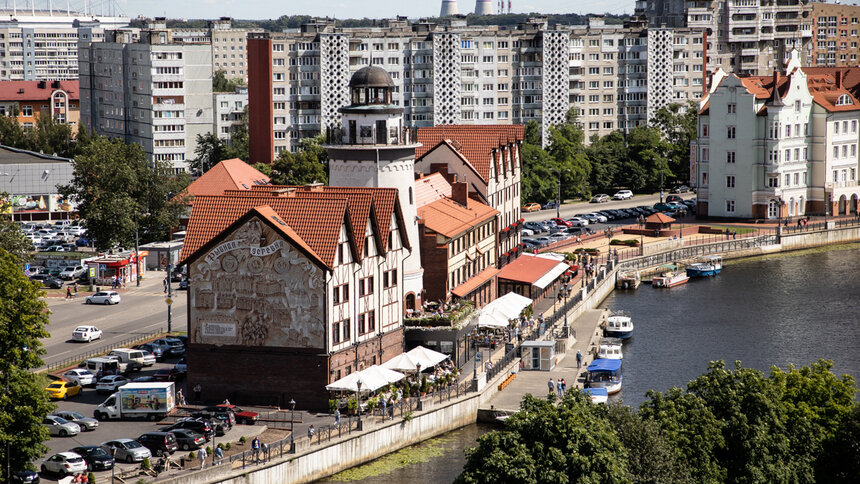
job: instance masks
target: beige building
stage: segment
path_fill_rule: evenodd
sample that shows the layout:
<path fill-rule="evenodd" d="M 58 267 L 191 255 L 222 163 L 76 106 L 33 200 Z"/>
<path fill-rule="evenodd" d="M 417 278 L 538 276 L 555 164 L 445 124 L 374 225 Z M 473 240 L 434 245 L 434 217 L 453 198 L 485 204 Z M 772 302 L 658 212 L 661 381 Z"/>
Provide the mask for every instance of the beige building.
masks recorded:
<path fill-rule="evenodd" d="M 809 61 L 811 65 L 822 67 L 849 67 L 858 65 L 858 54 L 860 54 L 860 20 L 860 6 L 835 3 L 813 2 L 811 13 L 813 24 L 813 36 Z"/>
<path fill-rule="evenodd" d="M 248 78 L 247 61 L 247 39 L 249 33 L 263 32 L 263 29 L 252 29 L 234 28 L 230 17 L 222 17 L 217 20 L 210 21 L 207 27 L 195 29 L 185 28 L 177 28 L 171 29 L 173 39 L 181 39 L 187 43 L 198 43 L 211 45 L 212 65 L 213 72 L 224 71 L 226 79 L 240 79 L 247 83 Z M 158 18 L 151 22 L 163 23 L 164 19 Z"/>

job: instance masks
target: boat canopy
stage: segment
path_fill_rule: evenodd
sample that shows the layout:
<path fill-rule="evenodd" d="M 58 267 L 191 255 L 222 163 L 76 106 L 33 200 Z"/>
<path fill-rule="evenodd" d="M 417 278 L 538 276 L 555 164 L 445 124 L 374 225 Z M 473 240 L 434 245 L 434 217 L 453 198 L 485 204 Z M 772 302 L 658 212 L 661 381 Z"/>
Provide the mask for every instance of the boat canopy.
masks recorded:
<path fill-rule="evenodd" d="M 582 393 L 586 394 L 590 396 L 608 396 L 608 392 L 606 388 L 602 387 L 598 388 L 586 388 L 582 390 Z"/>
<path fill-rule="evenodd" d="M 587 372 L 615 372 L 619 371 L 622 365 L 622 361 L 614 359 L 595 359 L 587 368 Z"/>

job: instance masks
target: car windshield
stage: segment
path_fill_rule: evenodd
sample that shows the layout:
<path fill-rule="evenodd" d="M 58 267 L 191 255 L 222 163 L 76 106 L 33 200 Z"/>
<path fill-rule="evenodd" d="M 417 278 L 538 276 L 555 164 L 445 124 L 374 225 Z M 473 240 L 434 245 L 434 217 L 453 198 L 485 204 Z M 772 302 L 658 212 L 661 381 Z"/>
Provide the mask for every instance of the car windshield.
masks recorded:
<path fill-rule="evenodd" d="M 85 418 L 84 416 L 79 413 L 75 412 L 66 412 L 65 415 L 73 419 L 81 419 Z"/>
<path fill-rule="evenodd" d="M 75 463 L 82 462 L 83 459 L 81 457 L 75 456 L 76 457 L 71 457 L 67 458 L 67 462 L 71 463 Z"/>
<path fill-rule="evenodd" d="M 53 383 L 49 385 L 49 389 L 50 388 L 58 389 L 63 387 L 63 384 L 61 383 Z"/>
<path fill-rule="evenodd" d="M 65 424 L 69 423 L 68 421 L 60 417 L 55 417 L 54 419 L 57 423 L 61 424 Z"/>
<path fill-rule="evenodd" d="M 139 443 L 135 441 L 128 441 L 130 442 L 125 442 L 124 445 L 127 449 L 133 449 L 142 447 L 143 446 Z"/>
<path fill-rule="evenodd" d="M 88 455 L 95 457 L 101 457 L 108 456 L 107 452 L 103 449 L 99 447 L 95 447 L 87 450 Z"/>
<path fill-rule="evenodd" d="M 85 327 L 78 327 L 74 330 L 80 332 L 85 332 L 89 331 L 89 328 Z"/>

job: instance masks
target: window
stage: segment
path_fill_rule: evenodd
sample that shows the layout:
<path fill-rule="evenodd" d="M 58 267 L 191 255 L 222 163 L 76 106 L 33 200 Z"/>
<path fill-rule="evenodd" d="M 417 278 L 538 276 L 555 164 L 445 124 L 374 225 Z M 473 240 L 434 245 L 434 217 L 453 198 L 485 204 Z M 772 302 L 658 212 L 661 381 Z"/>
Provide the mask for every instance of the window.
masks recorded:
<path fill-rule="evenodd" d="M 839 122 L 837 121 L 838 122 L 834 122 L 834 134 L 839 134 Z"/>
<path fill-rule="evenodd" d="M 393 287 L 397 285 L 397 270 L 396 269 L 392 270 L 383 272 L 383 288 L 388 288 Z"/>
<path fill-rule="evenodd" d="M 702 137 L 706 137 L 705 138 L 709 137 L 709 124 L 702 124 Z"/>
<path fill-rule="evenodd" d="M 332 336 L 332 343 L 337 344 L 342 341 L 341 336 L 341 322 L 332 322 L 332 328 L 331 332 Z"/>
<path fill-rule="evenodd" d="M 793 177 L 793 181 L 795 186 L 799 185 L 800 179 L 800 173 L 794 173 Z"/>
<path fill-rule="evenodd" d="M 736 159 L 736 152 L 732 151 L 727 151 L 726 154 L 726 162 L 729 163 L 735 163 Z"/>
<path fill-rule="evenodd" d="M 30 105 L 23 105 L 21 108 L 21 112 L 22 116 L 31 117 L 33 116 L 33 107 Z"/>
<path fill-rule="evenodd" d="M 735 176 L 733 175 L 727 175 L 726 178 L 726 187 L 729 188 L 735 188 Z"/>
<path fill-rule="evenodd" d="M 349 301 L 349 284 L 343 284 L 345 285 L 335 286 L 333 292 L 333 303 L 338 304 Z"/>
<path fill-rule="evenodd" d="M 784 179 L 784 185 L 785 187 L 789 187 L 791 182 L 790 174 L 785 174 Z"/>
<path fill-rule="evenodd" d="M 727 126 L 727 138 L 730 139 L 735 139 L 736 135 L 736 130 L 735 126 Z"/>
<path fill-rule="evenodd" d="M 839 148 L 838 146 L 834 146 L 833 149 L 833 158 L 838 158 L 839 152 Z"/>
<path fill-rule="evenodd" d="M 730 103 L 728 104 L 727 105 L 727 113 L 730 114 L 736 114 L 736 104 L 734 103 Z"/>
<path fill-rule="evenodd" d="M 735 201 L 733 200 L 726 200 L 726 212 L 729 213 L 734 213 L 735 211 Z"/>
<path fill-rule="evenodd" d="M 351 321 L 348 319 L 341 321 L 341 324 L 343 333 L 343 337 L 341 341 L 348 341 L 351 337 Z"/>
<path fill-rule="evenodd" d="M 791 125 L 789 124 L 788 123 L 785 127 L 785 136 L 787 137 L 791 137 Z"/>

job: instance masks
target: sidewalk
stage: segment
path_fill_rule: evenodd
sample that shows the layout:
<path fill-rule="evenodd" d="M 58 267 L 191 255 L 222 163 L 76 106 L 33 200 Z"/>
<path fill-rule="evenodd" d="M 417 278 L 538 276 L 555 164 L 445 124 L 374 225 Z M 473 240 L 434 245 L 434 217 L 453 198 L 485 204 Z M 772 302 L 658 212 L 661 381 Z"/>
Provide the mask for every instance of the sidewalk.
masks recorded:
<path fill-rule="evenodd" d="M 117 291 L 121 296 L 125 294 L 134 294 L 165 295 L 163 288 L 163 281 L 166 276 L 164 272 L 160 271 L 149 271 L 141 280 L 141 284 L 139 288 L 134 280 L 120 288 L 116 289 L 109 285 L 93 285 L 94 291 L 89 291 L 89 284 L 78 283 L 78 289 L 77 298 L 73 298 L 69 301 L 81 300 L 87 296 L 94 294 L 97 290 L 110 290 Z M 73 284 L 74 281 L 70 281 L 60 289 L 53 289 L 43 288 L 46 298 L 55 299 L 66 299 L 66 288 Z M 173 283 L 173 291 L 175 294 L 178 290 L 178 283 Z"/>

